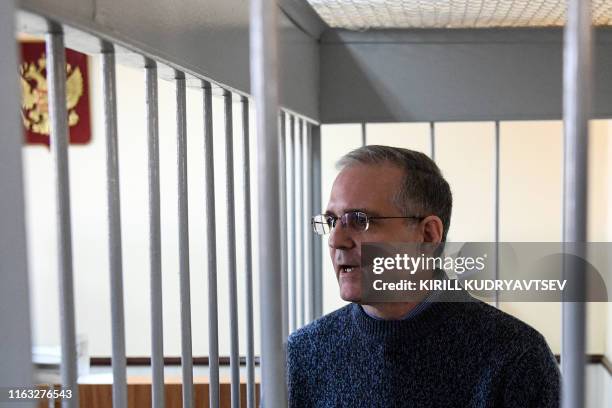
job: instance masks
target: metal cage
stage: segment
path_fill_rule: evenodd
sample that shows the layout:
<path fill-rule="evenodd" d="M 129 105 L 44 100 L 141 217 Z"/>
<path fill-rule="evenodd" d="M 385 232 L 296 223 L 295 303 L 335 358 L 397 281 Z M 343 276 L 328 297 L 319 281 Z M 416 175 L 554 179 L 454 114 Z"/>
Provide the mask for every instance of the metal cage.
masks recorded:
<path fill-rule="evenodd" d="M 496 242 L 499 238 L 499 120 L 564 118 L 565 128 L 563 237 L 566 242 L 586 241 L 586 192 L 588 119 L 612 116 L 612 79 L 601 74 L 612 67 L 610 31 L 598 28 L 597 42 L 593 40 L 589 1 L 569 0 L 565 30 L 557 28 L 413 29 L 355 31 L 329 27 L 304 0 L 252 0 L 248 11 L 240 1 L 190 0 L 180 5 L 154 0 L 146 10 L 140 1 L 8 0 L 0 2 L 0 79 L 5 95 L 0 101 L 3 136 L 0 140 L 0 260 L 2 280 L 0 287 L 1 320 L 0 385 L 33 385 L 26 241 L 16 67 L 15 30 L 45 34 L 51 139 L 57 206 L 62 358 L 61 367 L 62 384 L 78 392 L 71 224 L 67 125 L 64 44 L 101 57 L 106 156 L 106 185 L 112 327 L 113 407 L 127 407 L 126 353 L 117 131 L 116 60 L 142 69 L 146 90 L 146 118 L 148 150 L 150 258 L 152 406 L 164 407 L 164 373 L 161 262 L 158 78 L 176 82 L 178 204 L 181 307 L 180 311 L 183 408 L 194 406 L 191 323 L 185 94 L 187 87 L 201 88 L 203 100 L 207 226 L 207 260 L 210 406 L 219 406 L 218 297 L 217 273 L 215 213 L 225 209 L 229 275 L 231 407 L 240 406 L 238 307 L 235 218 L 249 219 L 254 210 L 266 219 L 287 220 L 287 224 L 263 223 L 256 238 L 247 227 L 245 298 L 251 312 L 247 313 L 247 407 L 256 404 L 254 326 L 259 323 L 261 334 L 261 402 L 267 407 L 286 407 L 285 346 L 287 334 L 322 314 L 321 248 L 309 233 L 308 216 L 321 210 L 321 123 L 362 122 L 365 142 L 365 122 L 421 121 L 431 123 L 431 156 L 435 157 L 434 121 L 496 120 L 495 164 Z M 585 344 L 585 303 L 563 304 L 563 407 L 581 407 L 584 400 Z M 240 99 L 244 155 L 243 178 L 255 177 L 259 192 L 250 208 L 250 183 L 241 186 L 248 202 L 244 214 L 235 214 L 235 201 L 232 112 L 233 98 Z M 213 136 L 212 93 L 221 93 L 224 99 L 226 158 L 213 157 L 213 144 L 222 140 Z M 214 160 L 224 161 L 228 177 L 224 209 L 215 208 Z M 253 314 L 252 240 L 258 240 L 260 250 L 253 257 L 259 266 L 261 309 Z M 257 137 L 257 175 L 249 175 L 249 137 Z M 462 84 L 448 94 L 446 76 L 451 66 Z M 249 105 L 256 107 L 256 135 L 249 135 Z M 466 62 L 466 52 L 483 63 L 475 70 Z M 518 96 L 501 101 L 495 97 L 505 92 Z M 77 406 L 78 395 L 61 406 Z M 496 77 L 505 75 L 509 80 L 501 85 Z M 562 91 L 556 84 L 563 78 Z M 409 64 L 410 70 L 396 69 Z"/>

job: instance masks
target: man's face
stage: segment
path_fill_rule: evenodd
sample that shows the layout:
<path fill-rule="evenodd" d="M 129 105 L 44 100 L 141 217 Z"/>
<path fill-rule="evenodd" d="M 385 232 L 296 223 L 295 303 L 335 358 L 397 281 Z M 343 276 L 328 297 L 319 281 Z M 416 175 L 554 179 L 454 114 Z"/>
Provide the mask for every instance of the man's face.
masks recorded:
<path fill-rule="evenodd" d="M 338 217 L 350 211 L 361 211 L 370 216 L 404 216 L 393 202 L 393 198 L 400 188 L 404 177 L 403 170 L 390 164 L 372 165 L 355 164 L 344 168 L 334 181 L 326 213 Z M 367 231 L 357 232 L 342 226 L 339 220 L 329 236 L 330 254 L 339 285 L 340 295 L 343 300 L 355 302 L 361 299 L 361 242 L 422 242 L 422 235 L 416 222 L 408 222 L 404 219 L 382 219 L 380 220 L 371 220 Z"/>

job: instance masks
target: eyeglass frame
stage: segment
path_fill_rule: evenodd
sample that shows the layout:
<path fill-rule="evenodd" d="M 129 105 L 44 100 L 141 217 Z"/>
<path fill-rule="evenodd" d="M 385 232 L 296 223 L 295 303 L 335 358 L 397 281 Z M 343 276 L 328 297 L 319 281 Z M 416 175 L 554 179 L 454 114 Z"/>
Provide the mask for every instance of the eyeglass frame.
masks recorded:
<path fill-rule="evenodd" d="M 360 232 L 364 232 L 368 230 L 370 224 L 370 220 L 379 219 L 414 219 L 419 221 L 419 222 L 428 217 L 424 216 L 370 216 L 363 211 L 349 211 L 345 212 L 342 216 L 338 217 L 334 215 L 328 214 L 319 214 L 311 217 L 311 224 L 314 233 L 321 236 L 329 234 L 336 226 L 339 219 L 342 226 L 346 226 L 349 222 L 342 222 L 342 219 L 349 214 L 362 214 L 365 216 L 366 224 L 365 229 L 357 231 Z M 316 217 L 330 217 L 334 220 L 332 225 L 330 227 L 329 223 L 324 223 L 315 221 Z M 326 225 L 330 228 L 328 232 L 320 233 L 316 230 L 315 224 L 321 224 Z"/>

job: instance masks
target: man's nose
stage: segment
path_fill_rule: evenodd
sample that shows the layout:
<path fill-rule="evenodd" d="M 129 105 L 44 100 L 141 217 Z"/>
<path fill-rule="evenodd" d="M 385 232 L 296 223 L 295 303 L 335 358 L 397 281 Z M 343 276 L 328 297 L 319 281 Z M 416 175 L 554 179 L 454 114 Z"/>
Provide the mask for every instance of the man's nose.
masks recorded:
<path fill-rule="evenodd" d="M 337 249 L 349 249 L 355 246 L 355 242 L 353 238 L 351 229 L 342 225 L 340 221 L 338 221 L 335 227 L 331 231 L 329 237 L 328 245 L 332 248 Z"/>

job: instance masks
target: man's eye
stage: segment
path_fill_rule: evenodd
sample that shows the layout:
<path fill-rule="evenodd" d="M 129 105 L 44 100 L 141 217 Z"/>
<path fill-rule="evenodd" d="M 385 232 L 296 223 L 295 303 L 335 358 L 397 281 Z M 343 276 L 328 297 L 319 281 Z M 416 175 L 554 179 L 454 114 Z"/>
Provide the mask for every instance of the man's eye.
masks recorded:
<path fill-rule="evenodd" d="M 364 215 L 366 214 L 360 213 L 355 213 L 352 218 L 355 223 L 360 226 L 365 226 L 368 222 L 367 216 Z"/>

